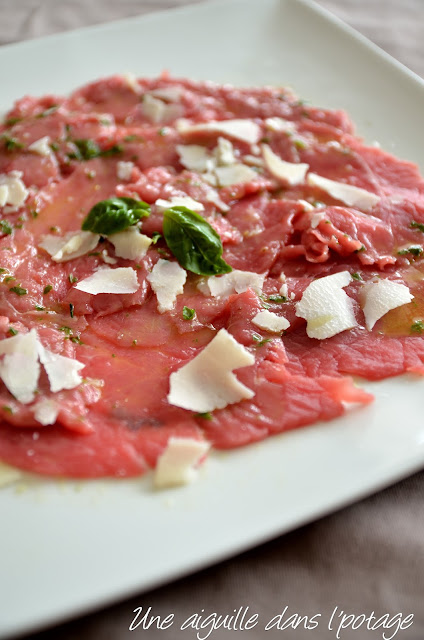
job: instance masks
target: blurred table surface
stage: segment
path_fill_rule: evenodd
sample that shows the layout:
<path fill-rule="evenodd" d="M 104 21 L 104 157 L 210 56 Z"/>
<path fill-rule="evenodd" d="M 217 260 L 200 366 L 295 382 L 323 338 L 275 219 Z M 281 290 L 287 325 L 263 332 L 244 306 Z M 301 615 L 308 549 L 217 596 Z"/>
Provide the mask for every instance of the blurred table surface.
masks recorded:
<path fill-rule="evenodd" d="M 354 614 L 414 613 L 414 623 L 408 630 L 400 631 L 393 637 L 411 640 L 424 640 L 424 471 L 376 495 L 232 559 L 161 588 L 32 636 L 33 640 L 120 640 L 127 637 L 135 607 L 151 607 L 154 613 L 164 615 L 174 611 L 182 621 L 195 611 L 230 613 L 241 606 L 249 606 L 260 615 L 260 620 L 268 620 L 288 606 L 287 616 L 294 613 L 311 616 L 319 612 L 327 620 L 335 606 Z M 0 45 L 61 31 L 188 4 L 188 0 L 0 0 Z M 347 22 L 424 78 L 424 0 L 320 0 L 319 3 Z M 310 632 L 303 629 L 265 632 L 258 627 L 248 631 L 216 631 L 209 637 L 219 640 L 243 634 L 251 640 L 276 637 L 323 640 L 336 636 L 323 624 Z M 177 631 L 172 627 L 167 631 L 150 629 L 131 632 L 147 638 L 196 638 L 195 630 Z M 383 630 L 367 631 L 362 629 L 342 633 L 342 640 L 381 639 Z M 386 639 L 396 631 L 386 629 Z"/>

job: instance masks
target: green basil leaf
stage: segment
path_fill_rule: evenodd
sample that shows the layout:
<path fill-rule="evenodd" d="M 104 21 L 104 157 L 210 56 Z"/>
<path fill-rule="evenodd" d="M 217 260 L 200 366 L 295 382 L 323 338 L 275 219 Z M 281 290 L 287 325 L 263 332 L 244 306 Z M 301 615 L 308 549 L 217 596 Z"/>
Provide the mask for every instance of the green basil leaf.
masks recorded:
<path fill-rule="evenodd" d="M 204 218 L 197 213 L 183 206 L 177 206 L 163 211 L 163 233 L 167 245 L 180 264 L 186 269 L 200 275 L 216 275 L 231 272 L 232 268 L 222 259 L 223 248 L 221 240 L 218 234 Z"/>
<path fill-rule="evenodd" d="M 117 232 L 122 231 L 138 222 L 141 218 L 149 216 L 150 212 L 150 207 L 147 203 L 130 198 L 113 198 L 99 202 L 92 208 L 82 224 L 82 230 L 89 231 L 106 236 Z"/>

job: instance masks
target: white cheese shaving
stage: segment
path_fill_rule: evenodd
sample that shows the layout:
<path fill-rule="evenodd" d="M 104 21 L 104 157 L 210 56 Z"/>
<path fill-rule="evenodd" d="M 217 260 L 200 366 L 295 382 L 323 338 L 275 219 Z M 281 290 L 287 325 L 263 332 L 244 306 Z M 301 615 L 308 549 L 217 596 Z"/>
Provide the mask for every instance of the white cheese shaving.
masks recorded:
<path fill-rule="evenodd" d="M 362 295 L 364 303 L 363 308 L 366 323 L 366 327 L 370 332 L 377 321 L 391 310 L 403 305 L 411 302 L 414 296 L 410 292 L 408 287 L 404 285 L 390 280 L 385 279 L 375 282 L 371 282 L 364 285 L 362 291 Z"/>
<path fill-rule="evenodd" d="M 26 187 L 21 178 L 22 176 L 22 172 L 17 171 L 13 171 L 8 174 L 0 174 L 0 187 L 7 187 L 7 195 L 4 204 L 12 205 L 14 207 L 19 207 L 24 203 L 28 196 L 29 192 Z M 4 200 L 4 194 L 3 192 L 2 200 Z"/>
<path fill-rule="evenodd" d="M 282 160 L 278 155 L 274 153 L 269 145 L 263 143 L 262 148 L 263 158 L 266 166 L 272 175 L 280 180 L 282 180 L 292 186 L 300 184 L 304 182 L 306 174 L 309 168 L 309 165 L 305 163 L 292 163 Z"/>
<path fill-rule="evenodd" d="M 353 309 L 353 302 L 342 289 L 352 281 L 348 270 L 331 275 L 320 278 L 312 282 L 305 290 L 300 301 L 296 305 L 296 315 L 307 320 L 307 335 L 312 338 L 321 339 L 328 338 L 357 325 Z"/>
<path fill-rule="evenodd" d="M 174 206 L 181 206 L 186 207 L 192 210 L 197 212 L 204 211 L 204 205 L 201 203 L 188 196 L 173 196 L 168 200 L 160 199 L 156 200 L 155 205 L 159 211 L 163 211 Z"/>
<path fill-rule="evenodd" d="M 308 212 L 310 211 L 314 211 L 315 207 L 307 201 L 302 199 L 300 199 L 296 201 L 302 205 L 303 209 Z"/>
<path fill-rule="evenodd" d="M 143 97 L 141 108 L 144 115 L 152 122 L 156 124 L 173 119 L 181 114 L 181 109 L 180 105 L 174 104 L 168 104 L 146 92 Z"/>
<path fill-rule="evenodd" d="M 296 127 L 294 122 L 286 120 L 282 118 L 278 117 L 270 117 L 265 120 L 265 124 L 267 129 L 274 132 L 285 132 L 292 133 L 296 131 Z"/>
<path fill-rule="evenodd" d="M 215 158 L 218 166 L 228 166 L 232 165 L 236 162 L 236 158 L 234 154 L 234 149 L 232 143 L 228 140 L 222 137 L 219 137 L 215 148 L 213 152 Z"/>
<path fill-rule="evenodd" d="M 141 88 L 137 81 L 137 79 L 134 73 L 130 72 L 126 72 L 122 74 L 122 78 L 124 79 L 127 84 L 127 85 L 134 93 L 139 94 L 140 94 L 141 90 Z"/>
<path fill-rule="evenodd" d="M 89 231 L 68 232 L 65 236 L 59 236 L 51 234 L 43 236 L 42 241 L 39 246 L 49 253 L 55 262 L 63 262 L 75 259 L 93 250 L 99 242 L 100 236 Z"/>
<path fill-rule="evenodd" d="M 215 173 L 218 183 L 221 187 L 231 186 L 237 184 L 249 182 L 257 178 L 258 176 L 257 172 L 243 164 L 237 163 L 230 166 L 216 167 Z"/>
<path fill-rule="evenodd" d="M 118 161 L 117 166 L 117 176 L 119 180 L 128 181 L 131 179 L 133 169 L 135 165 L 132 161 Z"/>
<path fill-rule="evenodd" d="M 335 199 L 339 200 L 349 206 L 356 207 L 367 212 L 371 210 L 380 199 L 379 196 L 364 189 L 352 185 L 331 180 L 323 177 L 314 173 L 309 173 L 307 177 L 307 183 L 311 186 L 317 187 L 326 192 Z"/>
<path fill-rule="evenodd" d="M 155 89 L 150 91 L 150 95 L 165 101 L 170 102 L 179 102 L 184 92 L 184 87 L 172 86 L 171 87 L 167 87 Z"/>
<path fill-rule="evenodd" d="M 145 256 L 149 247 L 152 243 L 152 239 L 145 235 L 140 233 L 138 227 L 132 226 L 125 230 L 114 234 L 109 235 L 107 239 L 114 245 L 116 256 L 126 259 L 133 260 L 139 260 Z"/>
<path fill-rule="evenodd" d="M 94 295 L 106 293 L 111 294 L 130 294 L 134 293 L 138 290 L 139 286 L 136 273 L 134 269 L 130 267 L 121 267 L 115 268 L 103 267 L 75 285 L 75 289 Z"/>
<path fill-rule="evenodd" d="M 50 146 L 50 136 L 47 135 L 37 140 L 31 144 L 28 148 L 28 150 L 38 154 L 42 156 L 48 156 L 52 154 L 52 150 Z"/>
<path fill-rule="evenodd" d="M 176 150 L 179 156 L 180 162 L 184 167 L 191 171 L 202 172 L 212 169 L 214 166 L 214 162 L 210 155 L 208 149 L 200 145 L 176 145 Z"/>
<path fill-rule="evenodd" d="M 151 273 L 147 277 L 157 297 L 158 303 L 158 309 L 160 313 L 171 310 L 175 303 L 177 296 L 183 293 L 184 285 L 186 281 L 187 275 L 186 271 L 176 262 L 159 259 L 153 268 Z"/>
<path fill-rule="evenodd" d="M 103 249 L 101 253 L 101 256 L 103 260 L 106 264 L 115 264 L 118 262 L 117 259 L 110 256 L 109 255 L 106 249 Z"/>
<path fill-rule="evenodd" d="M 48 377 L 50 385 L 50 390 L 55 393 L 65 389 L 72 389 L 80 385 L 82 381 L 82 377 L 77 373 L 86 366 L 79 361 L 54 353 L 46 348 L 38 341 L 38 353 L 40 360 L 44 367 Z"/>
<path fill-rule="evenodd" d="M 262 291 L 265 275 L 247 271 L 238 270 L 234 270 L 221 276 L 212 276 L 207 279 L 205 283 L 208 287 L 204 289 L 213 297 L 222 297 L 230 295 L 235 292 L 238 293 L 243 293 L 250 287 L 258 293 Z"/>
<path fill-rule="evenodd" d="M 8 486 L 16 482 L 21 479 L 23 475 L 21 471 L 18 469 L 0 462 L 0 488 Z"/>
<path fill-rule="evenodd" d="M 259 125 L 253 121 L 248 119 L 230 119 L 232 120 L 214 121 L 196 124 L 191 124 L 186 120 L 177 121 L 176 125 L 179 132 L 184 134 L 187 133 L 189 134 L 199 132 L 213 132 L 220 133 L 245 142 L 251 144 L 257 143 L 261 136 L 261 131 Z"/>
<path fill-rule="evenodd" d="M 0 185 L 0 207 L 2 207 L 7 203 L 8 195 L 8 187 L 5 185 Z"/>
<path fill-rule="evenodd" d="M 244 155 L 242 159 L 244 164 L 250 165 L 253 166 L 263 167 L 264 163 L 263 158 L 254 155 L 246 154 L 248 155 Z"/>
<path fill-rule="evenodd" d="M 162 454 L 158 459 L 154 477 L 154 483 L 155 487 L 160 488 L 178 486 L 187 484 L 193 481 L 197 474 L 196 467 L 209 450 L 210 445 L 207 441 L 196 440 L 192 438 L 185 438 L 171 437 L 168 441 L 166 448 Z"/>
<path fill-rule="evenodd" d="M 267 331 L 274 333 L 279 333 L 288 328 L 290 325 L 289 321 L 285 318 L 267 310 L 264 310 L 257 313 L 252 319 L 252 323 L 258 327 Z"/>
<path fill-rule="evenodd" d="M 20 402 L 24 404 L 32 402 L 35 396 L 40 370 L 40 366 L 38 362 L 37 337 L 36 331 L 33 329 L 26 334 L 19 334 L 13 337 L 0 341 L 0 355 L 5 355 L 0 365 L 0 376 L 3 382 L 12 395 Z"/>
<path fill-rule="evenodd" d="M 287 283 L 284 282 L 281 286 L 279 290 L 279 294 L 286 298 L 290 297 L 289 296 L 288 291 L 288 287 Z"/>
<path fill-rule="evenodd" d="M 322 212 L 317 212 L 313 213 L 310 218 L 310 225 L 312 229 L 314 229 L 318 227 L 320 223 L 325 217 L 325 213 L 321 211 Z"/>
<path fill-rule="evenodd" d="M 212 202 L 220 211 L 225 212 L 229 212 L 230 208 L 226 203 L 222 201 L 218 194 L 213 188 L 209 189 L 205 197 L 205 201 Z"/>
<path fill-rule="evenodd" d="M 199 412 L 209 412 L 254 396 L 254 392 L 239 381 L 232 371 L 241 367 L 253 365 L 255 361 L 254 356 L 244 347 L 233 338 L 225 329 L 221 329 L 207 346 L 191 361 L 170 375 L 170 392 L 168 396 L 169 403 L 188 410 Z"/>
<path fill-rule="evenodd" d="M 31 409 L 32 409 L 35 418 L 38 422 L 44 426 L 55 424 L 59 413 L 60 407 L 59 403 L 51 398 L 42 398 L 37 401 Z"/>

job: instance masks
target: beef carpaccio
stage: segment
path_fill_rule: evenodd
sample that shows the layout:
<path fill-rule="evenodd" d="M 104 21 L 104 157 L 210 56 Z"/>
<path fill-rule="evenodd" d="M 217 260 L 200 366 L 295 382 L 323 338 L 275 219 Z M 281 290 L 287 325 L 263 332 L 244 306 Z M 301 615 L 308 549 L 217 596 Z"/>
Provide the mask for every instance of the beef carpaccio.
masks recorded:
<path fill-rule="evenodd" d="M 165 74 L 154 80 L 115 75 L 80 88 L 69 96 L 23 97 L 8 113 L 0 130 L 0 355 L 0 460 L 25 470 L 53 476 L 85 477 L 138 475 L 155 466 L 171 437 L 191 439 L 224 449 L 241 446 L 277 433 L 342 415 L 350 403 L 368 404 L 373 398 L 352 380 L 354 375 L 374 381 L 407 372 L 424 373 L 423 302 L 424 183 L 416 167 L 358 139 L 345 112 L 311 107 L 283 88 L 244 88 L 174 79 Z"/>

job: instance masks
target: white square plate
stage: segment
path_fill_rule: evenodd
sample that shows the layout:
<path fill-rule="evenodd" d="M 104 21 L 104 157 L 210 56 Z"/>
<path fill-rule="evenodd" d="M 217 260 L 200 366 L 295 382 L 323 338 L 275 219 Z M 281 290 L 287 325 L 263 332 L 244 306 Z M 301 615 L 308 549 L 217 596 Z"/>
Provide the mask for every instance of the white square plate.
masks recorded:
<path fill-rule="evenodd" d="M 424 381 L 407 376 L 366 387 L 377 395 L 374 404 L 332 422 L 285 434 L 237 451 L 213 454 L 195 484 L 184 489 L 158 493 L 153 491 L 150 477 L 128 481 L 65 482 L 33 481 L 20 493 L 13 486 L 0 492 L 0 634 L 1 638 L 37 628 L 147 589 L 241 551 L 371 493 L 424 466 L 424 424 L 415 417 L 422 414 L 424 405 Z M 130 69 L 139 75 L 155 75 L 167 68 L 174 75 L 246 85 L 276 84 L 292 86 L 300 96 L 317 105 L 347 109 L 367 141 L 378 140 L 384 148 L 412 161 L 422 161 L 424 85 L 421 80 L 366 40 L 306 0 L 218 0 L 208 3 L 5 47 L 0 50 L 1 111 L 5 111 L 20 95 L 69 92 L 86 81 Z"/>

